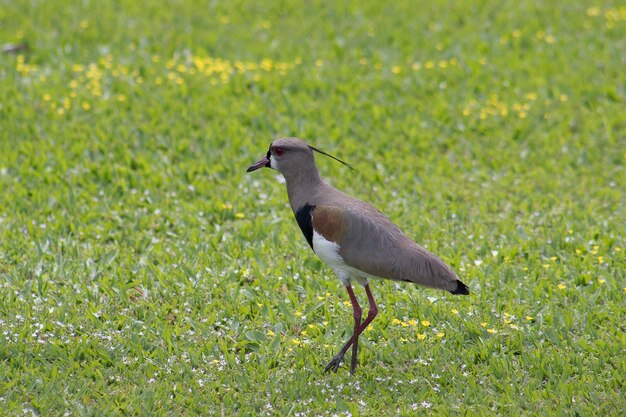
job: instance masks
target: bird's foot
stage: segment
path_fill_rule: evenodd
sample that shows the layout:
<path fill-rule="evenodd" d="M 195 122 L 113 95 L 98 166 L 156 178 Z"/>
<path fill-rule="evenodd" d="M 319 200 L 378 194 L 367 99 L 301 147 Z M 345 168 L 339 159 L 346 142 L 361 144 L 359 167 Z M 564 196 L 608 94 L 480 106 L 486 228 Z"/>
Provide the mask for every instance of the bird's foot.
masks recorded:
<path fill-rule="evenodd" d="M 343 360 L 344 354 L 340 353 L 333 357 L 333 358 L 328 364 L 325 368 L 325 372 L 327 372 L 331 370 L 336 373 L 337 372 L 340 365 Z"/>

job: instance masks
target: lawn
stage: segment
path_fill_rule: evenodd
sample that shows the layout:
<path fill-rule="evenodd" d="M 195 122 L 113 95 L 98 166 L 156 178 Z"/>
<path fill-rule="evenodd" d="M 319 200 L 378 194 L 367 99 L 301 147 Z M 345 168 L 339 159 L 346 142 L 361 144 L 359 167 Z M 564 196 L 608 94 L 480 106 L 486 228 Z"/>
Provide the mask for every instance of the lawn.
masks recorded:
<path fill-rule="evenodd" d="M 618 1 L 348 1 L 344 2 L 248 1 L 0 1 L 0 75 L 0 415 L 243 415 L 318 416 L 450 415 L 621 415 L 626 405 L 626 7 Z M 352 332 L 352 312 L 340 280 L 311 252 L 290 211 L 284 184 L 276 171 L 244 172 L 264 153 L 273 138 L 296 135 L 354 165 L 357 172 L 321 155 L 317 160 L 322 176 L 342 190 L 374 204 L 417 241 L 445 259 L 472 290 L 467 298 L 387 280 L 371 284 L 381 312 L 361 339 L 357 375 L 349 375 L 349 357 L 336 374 L 322 371 Z M 357 296 L 367 305 L 364 290 L 356 288 Z"/>

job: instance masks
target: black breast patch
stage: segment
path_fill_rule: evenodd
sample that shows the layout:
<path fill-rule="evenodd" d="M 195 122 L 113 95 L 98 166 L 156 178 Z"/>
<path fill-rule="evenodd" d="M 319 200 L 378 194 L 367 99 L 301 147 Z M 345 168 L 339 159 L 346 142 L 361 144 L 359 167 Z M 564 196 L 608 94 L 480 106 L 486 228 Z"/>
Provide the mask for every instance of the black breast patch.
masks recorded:
<path fill-rule="evenodd" d="M 315 208 L 316 207 L 312 205 L 306 204 L 298 209 L 295 216 L 299 226 L 312 249 L 314 244 L 312 242 L 313 236 L 312 213 Z"/>

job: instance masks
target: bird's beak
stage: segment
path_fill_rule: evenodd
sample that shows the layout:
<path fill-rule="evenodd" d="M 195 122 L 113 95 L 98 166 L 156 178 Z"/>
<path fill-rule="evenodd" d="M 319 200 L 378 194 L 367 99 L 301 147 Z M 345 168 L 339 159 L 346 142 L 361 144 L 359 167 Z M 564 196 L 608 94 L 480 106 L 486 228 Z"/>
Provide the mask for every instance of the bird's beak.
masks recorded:
<path fill-rule="evenodd" d="M 251 172 L 259 169 L 265 167 L 271 167 L 271 163 L 269 157 L 265 156 L 259 160 L 249 167 L 248 166 L 247 172 Z"/>

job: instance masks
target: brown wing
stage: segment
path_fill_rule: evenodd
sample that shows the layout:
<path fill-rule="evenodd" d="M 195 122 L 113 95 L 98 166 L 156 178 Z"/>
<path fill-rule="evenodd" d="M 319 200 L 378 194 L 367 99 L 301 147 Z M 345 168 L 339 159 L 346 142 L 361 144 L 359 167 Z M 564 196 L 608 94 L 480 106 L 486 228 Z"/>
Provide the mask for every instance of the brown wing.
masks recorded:
<path fill-rule="evenodd" d="M 396 280 L 406 281 L 454 292 L 459 284 L 459 280 L 451 269 L 439 258 L 408 238 L 402 231 L 383 214 L 372 206 L 355 199 L 348 205 L 317 205 L 313 213 L 313 228 L 326 239 L 337 243 L 340 247 L 339 253 L 346 264 L 374 276 Z"/>

